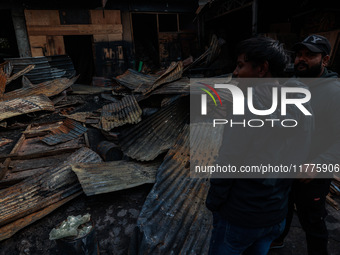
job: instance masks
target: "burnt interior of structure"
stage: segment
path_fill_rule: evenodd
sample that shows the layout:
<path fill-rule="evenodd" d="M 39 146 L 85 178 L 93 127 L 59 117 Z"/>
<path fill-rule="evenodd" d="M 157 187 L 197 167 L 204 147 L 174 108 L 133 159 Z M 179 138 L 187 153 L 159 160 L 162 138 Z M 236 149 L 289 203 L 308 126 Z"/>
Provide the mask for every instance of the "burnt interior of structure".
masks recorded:
<path fill-rule="evenodd" d="M 16 38 L 10 10 L 0 10 L 0 21 L 2 25 L 0 31 L 0 63 L 4 63 L 4 58 L 10 58 L 19 57 L 19 55 Z"/>
<path fill-rule="evenodd" d="M 69 55 L 73 63 L 75 69 L 79 77 L 76 82 L 82 84 L 91 84 L 93 75 L 95 77 L 95 65 L 93 57 L 92 40 L 92 35 L 77 35 L 75 36 L 64 36 L 64 42 L 66 54 Z"/>
<path fill-rule="evenodd" d="M 135 46 L 135 61 L 137 69 L 140 61 L 145 63 L 152 69 L 157 69 L 159 66 L 159 51 L 158 46 L 157 23 L 157 16 L 154 14 L 138 14 L 134 13 L 132 16 L 133 31 L 133 35 Z"/>

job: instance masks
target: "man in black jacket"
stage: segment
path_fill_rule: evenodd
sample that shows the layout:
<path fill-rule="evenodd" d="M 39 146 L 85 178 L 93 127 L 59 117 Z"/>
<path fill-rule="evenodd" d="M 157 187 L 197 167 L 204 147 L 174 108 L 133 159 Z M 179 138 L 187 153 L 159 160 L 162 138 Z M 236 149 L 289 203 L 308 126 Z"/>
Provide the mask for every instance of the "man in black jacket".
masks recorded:
<path fill-rule="evenodd" d="M 213 211 L 214 227 L 211 239 L 209 254 L 213 255 L 226 254 L 250 254 L 263 255 L 267 254 L 271 242 L 281 234 L 284 228 L 288 205 L 288 194 L 293 181 L 281 178 L 263 178 L 241 179 L 211 178 L 211 184 L 208 194 L 206 204 L 209 210 Z M 284 118 L 297 120 L 298 124 L 295 128 L 288 128 L 281 126 L 279 121 L 262 127 L 226 127 L 222 144 L 217 161 L 221 165 L 231 164 L 239 170 L 244 166 L 281 165 L 299 165 L 308 158 L 313 121 L 312 116 L 306 116 L 294 105 L 288 105 L 285 117 L 278 108 L 268 116 L 255 116 L 245 105 L 245 116 L 235 115 L 230 116 L 234 122 L 240 123 L 245 119 L 273 119 L 280 120 Z M 255 109 L 263 110 L 271 108 L 272 102 L 272 91 L 276 88 L 280 92 L 282 86 L 272 76 L 278 76 L 283 72 L 287 58 L 282 46 L 278 41 L 262 37 L 256 37 L 244 41 L 239 44 L 237 66 L 233 74 L 239 78 L 268 78 L 268 81 L 258 83 L 254 80 L 253 104 Z M 291 81 L 287 86 L 296 86 L 300 85 Z M 303 104 L 307 109 L 311 111 L 309 104 Z M 293 94 L 294 99 L 302 96 L 298 94 Z M 247 88 L 240 86 L 243 90 Z"/>
<path fill-rule="evenodd" d="M 311 94 L 311 105 L 314 113 L 315 123 L 315 130 L 312 136 L 311 152 L 306 162 L 324 167 L 331 171 L 331 169 L 340 164 L 340 83 L 337 78 L 339 74 L 329 71 L 326 67 L 328 63 L 331 49 L 330 43 L 325 37 L 318 35 L 311 35 L 295 45 L 294 49 L 296 53 L 295 64 L 295 73 L 297 77 L 318 78 L 307 80 L 306 84 L 309 86 Z M 280 238 L 274 242 L 272 246 L 283 246 L 283 239 L 288 233 L 293 213 L 294 202 L 296 204 L 297 212 L 301 225 L 306 233 L 307 247 L 309 255 L 327 255 L 328 233 L 324 219 L 327 214 L 325 207 L 326 197 L 329 191 L 330 179 L 326 178 L 327 176 L 319 174 L 315 170 L 311 172 L 310 165 L 308 170 L 306 165 L 303 172 L 307 171 L 308 176 L 303 179 L 296 181 L 293 186 L 290 205 L 290 212 L 287 218 L 287 225 L 284 232 Z"/>

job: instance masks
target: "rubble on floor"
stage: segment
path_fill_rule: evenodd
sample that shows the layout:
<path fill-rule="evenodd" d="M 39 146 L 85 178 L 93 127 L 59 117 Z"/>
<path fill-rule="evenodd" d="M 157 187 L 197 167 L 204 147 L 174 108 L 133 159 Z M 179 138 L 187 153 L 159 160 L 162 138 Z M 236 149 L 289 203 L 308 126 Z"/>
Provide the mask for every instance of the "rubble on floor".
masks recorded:
<path fill-rule="evenodd" d="M 77 77 L 50 79 L 34 85 L 37 80 L 28 75 L 37 67 L 29 64 L 31 59 L 14 60 L 15 70 L 21 67 L 16 76 L 26 73 L 22 80 L 22 87 L 2 94 L 0 100 L 0 118 L 3 128 L 11 128 L 15 130 L 19 127 L 26 127 L 17 141 L 2 139 L 2 145 L 12 143 L 12 149 L 6 153 L 0 153 L 0 191 L 1 195 L 0 204 L 0 241 L 9 238 L 21 229 L 45 216 L 83 192 L 88 195 L 93 195 L 117 191 L 156 182 L 156 174 L 166 152 L 172 147 L 178 134 L 189 120 L 188 102 L 189 84 L 187 79 L 181 78 L 183 67 L 182 62 L 174 63 L 161 75 L 155 76 L 149 86 L 145 83 L 138 83 L 140 74 L 136 76 L 128 81 L 139 86 L 126 86 L 127 82 L 109 87 L 99 87 L 74 84 Z M 102 162 L 114 158 L 95 144 L 90 144 L 87 132 L 89 128 L 98 129 L 108 139 L 117 139 L 116 149 L 125 157 L 117 161 Z M 34 64 L 41 65 L 40 73 L 48 67 L 45 59 L 36 59 Z M 7 76 L 3 70 L 1 89 L 5 91 Z M 117 94 L 114 89 L 124 85 L 123 93 Z M 9 65 L 3 65 L 7 72 L 11 73 Z M 103 158 L 89 148 L 98 151 Z M 85 95 L 92 100 L 83 99 Z M 47 110 L 52 112 L 47 114 Z"/>

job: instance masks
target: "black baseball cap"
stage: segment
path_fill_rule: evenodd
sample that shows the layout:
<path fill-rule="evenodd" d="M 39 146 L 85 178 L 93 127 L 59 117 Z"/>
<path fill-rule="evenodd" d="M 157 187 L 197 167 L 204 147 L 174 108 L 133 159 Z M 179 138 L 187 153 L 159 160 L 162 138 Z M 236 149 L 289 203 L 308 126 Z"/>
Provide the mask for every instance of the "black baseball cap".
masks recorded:
<path fill-rule="evenodd" d="M 297 43 L 293 46 L 293 50 L 297 51 L 298 50 L 303 46 L 310 50 L 311 52 L 318 53 L 324 53 L 327 55 L 329 55 L 331 51 L 331 47 L 330 43 L 327 38 L 324 37 L 319 35 L 311 35 L 307 37 L 301 42 Z"/>

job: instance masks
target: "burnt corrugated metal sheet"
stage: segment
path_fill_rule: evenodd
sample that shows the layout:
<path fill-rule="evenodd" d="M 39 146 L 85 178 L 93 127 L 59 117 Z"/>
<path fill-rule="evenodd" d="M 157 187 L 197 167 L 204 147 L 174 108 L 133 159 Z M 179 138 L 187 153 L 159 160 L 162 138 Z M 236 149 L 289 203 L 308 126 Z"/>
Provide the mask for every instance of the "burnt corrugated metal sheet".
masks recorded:
<path fill-rule="evenodd" d="M 55 110 L 54 106 L 52 102 L 49 98 L 44 95 L 36 95 L 34 96 L 30 96 L 23 98 L 19 98 L 6 101 L 1 101 L 0 104 L 0 121 L 8 118 L 28 113 L 44 110 L 53 111 Z"/>
<path fill-rule="evenodd" d="M 21 71 L 25 68 L 30 65 L 35 65 L 35 68 L 26 74 L 27 78 L 34 84 L 36 84 L 47 81 L 63 77 L 71 78 L 70 71 L 73 67 L 70 67 L 70 59 L 65 56 L 61 57 L 57 56 L 55 57 L 41 57 L 19 58 L 9 58 L 5 60 L 9 61 L 13 66 L 13 74 L 17 73 Z M 57 63 L 59 58 L 61 58 L 60 65 Z M 62 68 L 62 64 L 66 64 L 66 68 Z M 73 69 L 74 71 L 74 66 Z"/>
<path fill-rule="evenodd" d="M 147 99 L 149 96 L 156 95 L 189 95 L 190 93 L 190 79 L 188 78 L 181 78 L 181 79 L 162 85 L 154 90 L 150 93 L 146 95 L 140 94 L 135 94 L 136 100 L 139 101 Z"/>
<path fill-rule="evenodd" d="M 48 56 L 47 58 L 49 63 L 52 68 L 56 68 L 60 70 L 64 70 L 65 72 L 66 73 L 62 76 L 60 77 L 70 78 L 74 77 L 76 75 L 76 71 L 74 67 L 73 63 L 71 59 L 68 55 L 56 55 L 52 56 Z"/>
<path fill-rule="evenodd" d="M 128 123 L 135 124 L 141 121 L 142 111 L 138 104 L 138 103 L 133 95 L 123 97 L 121 101 L 116 103 L 113 103 L 103 106 L 101 116 L 101 123 L 102 127 L 105 131 L 109 131 L 114 128 Z"/>
<path fill-rule="evenodd" d="M 72 165 L 72 169 L 77 175 L 79 181 L 85 194 L 88 196 L 116 191 L 130 188 L 142 185 L 148 183 L 154 183 L 155 181 L 157 170 L 160 164 L 159 162 L 143 163 L 119 160 L 121 161 L 116 161 L 88 164 L 80 164 Z"/>
<path fill-rule="evenodd" d="M 174 81 L 182 77 L 183 69 L 183 65 L 182 60 L 178 62 L 172 62 L 166 71 L 160 76 L 152 76 L 140 73 L 134 70 L 129 69 L 123 74 L 113 79 L 119 84 L 123 85 L 137 93 L 149 94 L 149 93 L 159 86 L 166 83 Z"/>
<path fill-rule="evenodd" d="M 189 104 L 187 98 L 183 98 L 178 100 L 168 107 L 164 108 L 140 122 L 136 125 L 126 130 L 124 130 L 119 139 L 122 151 L 129 157 L 142 161 L 149 161 L 155 159 L 160 154 L 168 150 L 173 144 L 178 134 L 183 128 L 189 117 Z"/>
<path fill-rule="evenodd" d="M 73 114 L 67 115 L 61 115 L 67 118 L 72 119 L 79 122 L 86 123 L 90 120 L 96 120 L 96 123 L 99 123 L 100 121 L 100 117 L 96 114 L 92 112 L 78 112 Z"/>
<path fill-rule="evenodd" d="M 125 73 L 115 78 L 113 78 L 117 83 L 122 85 L 132 90 L 136 90 L 135 89 L 143 84 L 147 85 L 145 86 L 150 86 L 156 81 L 158 77 L 148 75 L 140 73 L 132 69 L 128 69 Z"/>
<path fill-rule="evenodd" d="M 78 137 L 85 133 L 87 130 L 87 128 L 82 126 L 80 123 L 71 119 L 66 119 L 60 127 L 51 131 L 52 134 L 47 136 L 41 140 L 49 145 L 53 145 L 69 141 Z"/>
<path fill-rule="evenodd" d="M 70 156 L 66 161 L 58 166 L 51 167 L 47 169 L 42 173 L 37 174 L 29 178 L 24 181 L 5 189 L 0 190 L 0 222 L 1 230 L 5 229 L 5 231 L 0 231 L 0 241 L 11 236 L 6 232 L 11 230 L 5 227 L 9 224 L 14 221 L 27 215 L 29 215 L 51 205 L 57 205 L 59 201 L 61 201 L 76 194 L 80 195 L 81 187 L 76 176 L 72 171 L 70 166 L 71 164 L 92 162 L 97 163 L 102 162 L 100 156 L 88 148 L 81 148 Z M 32 219 L 27 219 L 25 220 L 30 221 Z"/>
<path fill-rule="evenodd" d="M 181 78 L 182 77 L 183 69 L 183 63 L 184 62 L 181 61 L 177 62 L 172 62 L 164 74 L 161 75 L 151 86 L 147 84 L 142 84 L 137 88 L 133 91 L 136 92 L 140 92 L 144 94 L 148 94 L 159 86 L 163 84 L 177 80 Z"/>
<path fill-rule="evenodd" d="M 38 95 L 40 94 L 48 96 L 48 97 L 56 95 L 60 93 L 64 90 L 71 86 L 77 78 L 77 77 L 71 78 L 73 79 L 62 78 L 51 81 L 49 81 L 36 85 L 32 87 L 27 87 L 15 90 L 4 94 L 2 99 L 0 99 L 0 101 L 11 100 L 11 99 L 27 97 L 28 96 Z"/>
<path fill-rule="evenodd" d="M 205 201 L 210 181 L 206 178 L 199 179 L 190 177 L 190 164 L 192 164 L 190 157 L 190 146 L 194 147 L 197 154 L 204 152 L 206 154 L 198 157 L 199 161 L 195 164 L 204 165 L 208 165 L 218 153 L 219 145 L 210 141 L 222 140 L 222 129 L 218 127 L 218 132 L 212 130 L 211 125 L 195 125 L 190 127 L 190 137 L 188 125 L 179 136 L 175 145 L 171 148 L 157 172 L 156 181 L 144 204 L 138 219 L 134 234 L 131 241 L 129 254 L 133 255 L 150 254 L 208 254 L 210 235 L 212 227 L 212 215 L 205 205 Z M 212 148 L 212 152 L 208 150 Z"/>
<path fill-rule="evenodd" d="M 190 92 L 190 79 L 188 78 L 182 78 L 180 79 L 164 85 L 158 88 L 151 92 L 151 95 L 162 94 L 189 94 Z"/>

